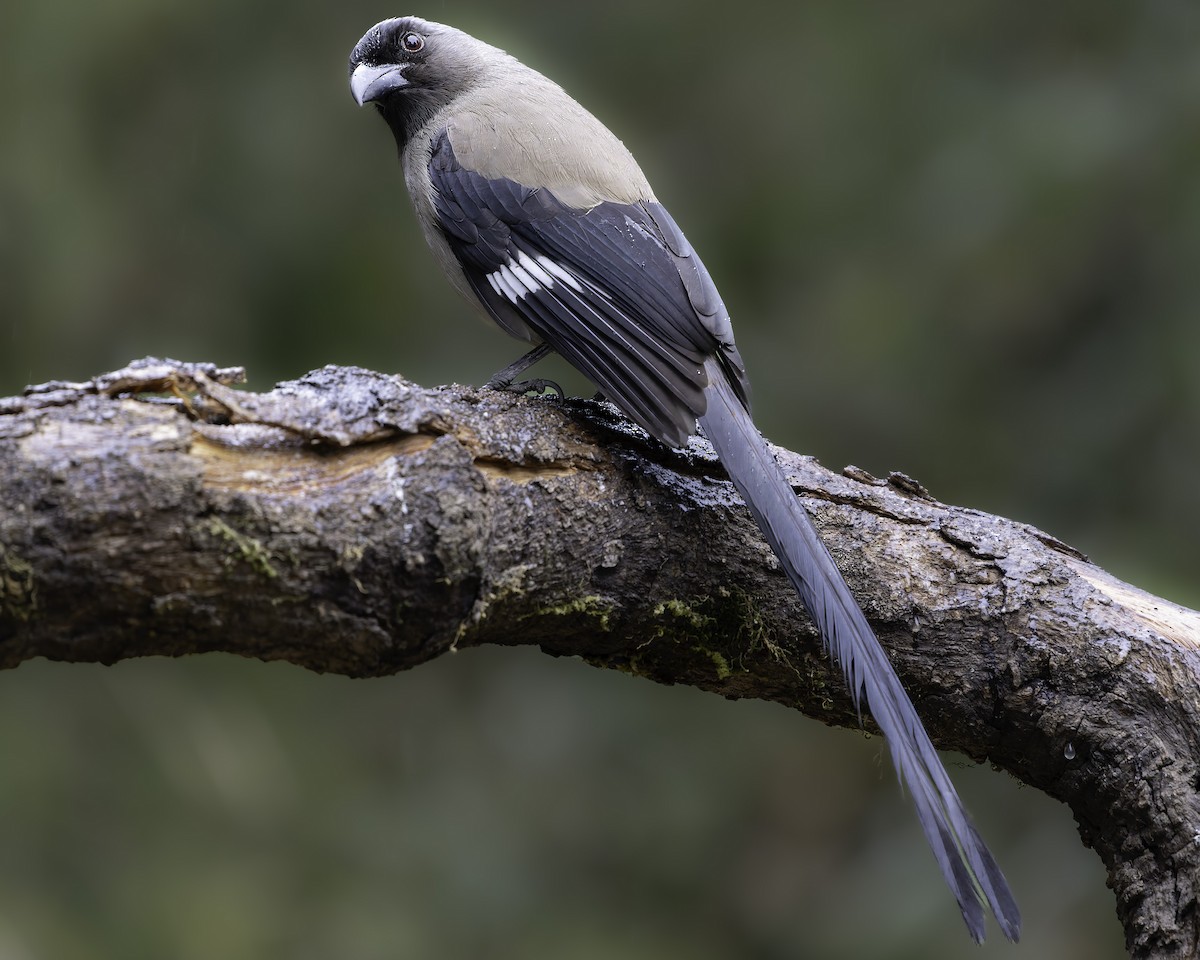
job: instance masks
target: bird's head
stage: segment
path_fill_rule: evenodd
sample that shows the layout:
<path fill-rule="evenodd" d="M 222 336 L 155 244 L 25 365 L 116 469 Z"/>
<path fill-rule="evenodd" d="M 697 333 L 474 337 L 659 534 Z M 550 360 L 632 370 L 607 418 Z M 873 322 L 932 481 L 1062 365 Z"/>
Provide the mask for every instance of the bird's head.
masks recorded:
<path fill-rule="evenodd" d="M 354 47 L 349 60 L 349 79 L 352 95 L 359 105 L 374 103 L 402 142 L 430 116 L 480 79 L 491 64 L 504 54 L 454 28 L 412 17 L 383 20 L 371 28 Z"/>

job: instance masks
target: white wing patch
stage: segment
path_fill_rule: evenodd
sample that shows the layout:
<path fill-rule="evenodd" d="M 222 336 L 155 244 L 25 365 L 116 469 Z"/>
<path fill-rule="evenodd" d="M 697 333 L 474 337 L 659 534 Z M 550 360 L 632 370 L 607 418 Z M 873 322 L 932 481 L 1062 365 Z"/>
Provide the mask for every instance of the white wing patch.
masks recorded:
<path fill-rule="evenodd" d="M 485 277 L 495 292 L 515 304 L 527 296 L 540 290 L 551 290 L 560 282 L 578 292 L 583 290 L 579 280 L 569 271 L 552 259 L 543 255 L 531 257 L 523 251 L 517 251 L 516 260 L 512 259 Z"/>

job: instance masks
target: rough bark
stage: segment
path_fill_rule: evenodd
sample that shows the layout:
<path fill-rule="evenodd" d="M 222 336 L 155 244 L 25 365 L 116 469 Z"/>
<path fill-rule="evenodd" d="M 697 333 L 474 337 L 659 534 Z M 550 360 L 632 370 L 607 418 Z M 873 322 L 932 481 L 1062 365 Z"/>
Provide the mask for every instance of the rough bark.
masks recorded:
<path fill-rule="evenodd" d="M 858 724 L 836 665 L 829 663 L 796 597 L 704 442 L 673 452 L 649 441 L 603 403 L 527 399 L 470 387 L 427 388 L 361 369 L 326 368 L 260 395 L 231 388 L 240 371 L 150 359 L 84 384 L 53 383 L 0 402 L 0 665 L 11 667 L 30 657 L 110 663 L 127 657 L 220 650 L 358 676 L 391 673 L 474 643 L 525 644 L 670 683 L 685 683 L 731 697 L 771 698 L 830 724 Z M 1132 957 L 1190 957 L 1200 951 L 1200 651 L 1200 616 L 1115 579 L 1069 547 L 1030 526 L 937 502 L 907 477 L 877 479 L 853 468 L 835 475 L 804 456 L 778 451 L 791 478 L 894 661 L 936 744 L 994 764 L 1072 807 L 1084 842 L 1104 859 Z"/>

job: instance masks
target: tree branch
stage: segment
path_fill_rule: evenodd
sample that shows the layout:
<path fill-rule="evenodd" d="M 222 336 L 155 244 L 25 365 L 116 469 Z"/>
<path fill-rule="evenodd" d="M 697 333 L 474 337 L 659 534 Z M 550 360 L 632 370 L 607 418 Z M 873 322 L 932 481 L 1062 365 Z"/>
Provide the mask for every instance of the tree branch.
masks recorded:
<path fill-rule="evenodd" d="M 357 676 L 392 673 L 469 644 L 525 644 L 670 683 L 685 683 L 728 696 L 776 700 L 830 724 L 858 724 L 837 667 L 828 661 L 794 592 L 703 441 L 677 453 L 652 442 L 602 403 L 531 400 L 473 387 L 426 388 L 365 370 L 328 367 L 262 395 L 232 389 L 240 371 L 150 359 L 84 384 L 45 384 L 0 402 L 0 665 L 10 668 L 31 657 L 110 663 L 128 657 L 219 650 Z M 836 475 L 807 458 L 779 450 L 782 462 L 893 660 L 937 744 L 989 762 L 1070 805 L 1084 841 L 1104 859 L 1132 957 L 1186 957 L 1200 952 L 1200 615 L 1118 581 L 1057 540 L 1027 525 L 939 503 L 908 477 L 875 478 L 855 469 Z"/>

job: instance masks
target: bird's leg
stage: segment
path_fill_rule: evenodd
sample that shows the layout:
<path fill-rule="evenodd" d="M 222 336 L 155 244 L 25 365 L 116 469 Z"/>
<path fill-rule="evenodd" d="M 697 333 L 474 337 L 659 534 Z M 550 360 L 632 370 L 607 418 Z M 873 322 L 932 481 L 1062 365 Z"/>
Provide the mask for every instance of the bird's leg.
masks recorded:
<path fill-rule="evenodd" d="M 540 394 L 550 389 L 556 392 L 560 398 L 565 398 L 565 392 L 555 381 L 542 378 L 517 381 L 518 376 L 552 351 L 551 345 L 543 342 L 491 377 L 484 386 L 492 389 L 508 391 L 523 394 L 531 392 Z"/>
<path fill-rule="evenodd" d="M 552 349 L 548 343 L 542 342 L 513 362 L 492 376 L 485 384 L 488 388 L 500 390 L 509 390 L 514 387 L 516 378 L 527 369 L 545 357 Z"/>

